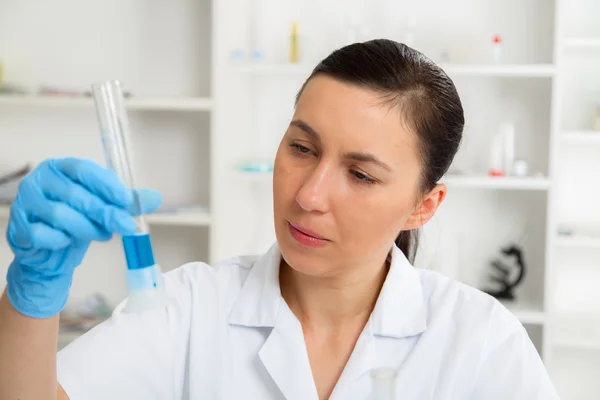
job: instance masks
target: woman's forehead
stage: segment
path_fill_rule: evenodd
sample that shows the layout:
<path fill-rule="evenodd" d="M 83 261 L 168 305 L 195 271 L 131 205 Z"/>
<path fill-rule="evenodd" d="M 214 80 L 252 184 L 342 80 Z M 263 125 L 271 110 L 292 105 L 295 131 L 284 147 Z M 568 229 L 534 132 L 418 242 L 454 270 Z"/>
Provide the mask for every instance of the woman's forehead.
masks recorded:
<path fill-rule="evenodd" d="M 358 151 L 366 148 L 382 154 L 389 154 L 390 162 L 408 152 L 416 151 L 416 137 L 410 132 L 397 107 L 388 105 L 381 93 L 374 90 L 347 83 L 325 76 L 316 76 L 308 82 L 298 101 L 293 120 L 300 120 L 307 124 L 320 135 L 323 141 L 331 145 L 344 146 L 346 151 Z"/>

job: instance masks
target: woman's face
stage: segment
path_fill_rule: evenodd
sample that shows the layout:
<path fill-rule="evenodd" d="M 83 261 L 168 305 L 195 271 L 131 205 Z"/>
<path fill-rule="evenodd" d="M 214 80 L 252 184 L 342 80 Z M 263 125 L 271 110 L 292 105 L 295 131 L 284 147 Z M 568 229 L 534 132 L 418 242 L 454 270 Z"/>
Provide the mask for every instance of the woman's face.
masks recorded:
<path fill-rule="evenodd" d="M 338 81 L 326 76 L 316 76 L 310 80 L 299 99 L 294 116 L 280 144 L 275 161 L 274 178 L 274 213 L 276 236 L 284 259 L 294 269 L 312 276 L 335 276 L 351 268 L 359 269 L 363 265 L 382 262 L 400 231 L 417 228 L 431 218 L 445 194 L 445 186 L 439 185 L 430 193 L 424 195 L 420 190 L 421 162 L 416 136 L 407 129 L 396 109 L 383 103 L 380 93 Z"/>

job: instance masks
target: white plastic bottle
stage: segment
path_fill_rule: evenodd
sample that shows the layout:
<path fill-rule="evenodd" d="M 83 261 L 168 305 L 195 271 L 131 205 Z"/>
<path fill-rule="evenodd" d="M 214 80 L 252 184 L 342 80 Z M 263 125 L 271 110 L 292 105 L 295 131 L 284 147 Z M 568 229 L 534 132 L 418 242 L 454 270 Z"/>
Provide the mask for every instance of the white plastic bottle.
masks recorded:
<path fill-rule="evenodd" d="M 514 161 L 515 135 L 515 128 L 513 124 L 509 123 L 505 123 L 500 126 L 500 133 L 503 138 L 503 169 L 506 176 L 509 176 L 513 174 Z"/>
<path fill-rule="evenodd" d="M 502 59 L 502 39 L 500 35 L 494 35 L 492 39 L 492 56 L 493 62 L 497 64 L 501 63 Z"/>
<path fill-rule="evenodd" d="M 490 162 L 489 175 L 492 177 L 505 177 L 504 164 L 504 138 L 501 132 L 497 132 L 492 139 L 490 153 Z"/>

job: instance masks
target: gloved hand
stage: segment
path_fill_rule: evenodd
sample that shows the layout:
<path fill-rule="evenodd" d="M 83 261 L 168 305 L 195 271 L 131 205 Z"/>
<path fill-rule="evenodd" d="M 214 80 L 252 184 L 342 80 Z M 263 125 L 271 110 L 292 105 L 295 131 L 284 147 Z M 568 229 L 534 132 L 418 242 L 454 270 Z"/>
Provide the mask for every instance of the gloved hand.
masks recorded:
<path fill-rule="evenodd" d="M 114 173 L 88 160 L 65 158 L 44 161 L 21 182 L 16 200 L 12 203 L 6 238 L 15 256 L 7 272 L 7 292 L 10 303 L 21 313 L 34 318 L 47 318 L 60 312 L 67 301 L 74 270 L 82 261 L 91 241 L 109 241 L 114 233 L 122 235 L 134 234 L 136 227 L 131 215 L 136 213 L 133 192 L 122 184 Z M 161 197 L 156 191 L 140 190 L 144 212 L 151 212 L 161 204 Z"/>

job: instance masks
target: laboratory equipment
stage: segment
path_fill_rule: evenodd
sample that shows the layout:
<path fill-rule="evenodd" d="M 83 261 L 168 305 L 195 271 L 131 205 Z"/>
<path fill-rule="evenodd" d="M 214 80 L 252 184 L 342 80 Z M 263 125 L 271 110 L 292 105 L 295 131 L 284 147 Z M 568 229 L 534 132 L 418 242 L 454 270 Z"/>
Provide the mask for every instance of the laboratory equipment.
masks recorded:
<path fill-rule="evenodd" d="M 263 0 L 254 0 L 250 2 L 250 11 L 249 22 L 250 20 L 249 31 L 247 37 L 249 47 L 248 50 L 250 61 L 255 62 L 260 62 L 265 60 L 265 35 L 263 31 L 264 27 L 262 18 L 264 10 L 268 7 Z"/>
<path fill-rule="evenodd" d="M 524 160 L 518 159 L 520 160 L 515 160 L 513 164 L 513 175 L 519 177 L 523 177 L 527 176 L 528 172 L 528 163 Z"/>
<path fill-rule="evenodd" d="M 524 280 L 526 269 L 524 251 L 521 245 L 512 243 L 500 250 L 500 255 L 489 264 L 493 267 L 493 272 L 490 278 L 495 287 L 492 289 L 485 290 L 485 292 L 498 299 L 503 300 L 514 300 L 515 296 L 514 289 Z"/>
<path fill-rule="evenodd" d="M 244 61 L 244 54 L 243 50 L 239 49 L 235 49 L 230 52 L 230 60 L 234 63 L 239 63 L 243 61 Z"/>
<path fill-rule="evenodd" d="M 504 138 L 501 132 L 498 132 L 493 138 L 491 144 L 490 164 L 489 175 L 493 177 L 501 177 L 505 176 L 503 151 L 504 149 Z"/>
<path fill-rule="evenodd" d="M 382 367 L 384 368 L 377 368 L 370 371 L 372 383 L 372 392 L 368 400 L 392 400 L 395 398 L 397 370 L 393 368 Z"/>
<path fill-rule="evenodd" d="M 495 177 L 512 176 L 514 164 L 515 129 L 513 124 L 505 123 L 500 125 L 498 132 L 493 139 L 492 143 L 489 175 Z"/>
<path fill-rule="evenodd" d="M 514 155 L 515 129 L 513 124 L 507 123 L 500 126 L 500 131 L 503 138 L 504 149 L 503 150 L 503 168 L 505 175 L 509 176 L 513 174 L 514 159 Z"/>
<path fill-rule="evenodd" d="M 499 35 L 494 35 L 492 38 L 492 56 L 493 62 L 497 64 L 501 62 L 502 60 L 502 37 Z"/>
<path fill-rule="evenodd" d="M 162 306 L 168 304 L 168 298 L 166 294 L 160 266 L 155 263 L 149 228 L 143 213 L 140 195 L 136 189 L 131 163 L 131 150 L 128 119 L 126 113 L 121 83 L 116 80 L 92 85 L 92 95 L 95 105 L 107 167 L 113 171 L 121 180 L 125 186 L 132 189 L 134 200 L 136 230 L 135 234 L 121 237 L 127 264 L 127 277 L 128 297 L 125 312 L 136 312 Z"/>
<path fill-rule="evenodd" d="M 254 160 L 249 160 L 241 163 L 236 166 L 237 172 L 246 173 L 273 173 L 274 165 L 272 160 L 265 160 L 258 159 Z"/>
<path fill-rule="evenodd" d="M 297 22 L 293 22 L 292 24 L 290 38 L 290 47 L 289 62 L 292 63 L 297 63 L 299 59 L 298 42 L 298 26 Z"/>

